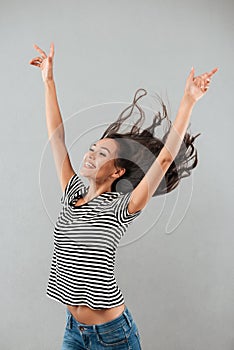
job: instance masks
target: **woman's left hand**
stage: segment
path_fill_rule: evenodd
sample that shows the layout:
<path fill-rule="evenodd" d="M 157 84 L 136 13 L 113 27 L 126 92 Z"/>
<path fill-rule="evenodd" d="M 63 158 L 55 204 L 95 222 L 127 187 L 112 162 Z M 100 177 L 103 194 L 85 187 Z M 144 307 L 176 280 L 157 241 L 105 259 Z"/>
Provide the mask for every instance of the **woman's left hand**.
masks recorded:
<path fill-rule="evenodd" d="M 208 73 L 205 73 L 199 76 L 195 77 L 194 76 L 194 68 L 192 68 L 190 73 L 187 79 L 185 89 L 185 94 L 189 95 L 195 102 L 199 100 L 207 91 L 209 87 L 211 81 L 211 77 L 217 72 L 218 68 L 214 68 L 213 70 Z"/>

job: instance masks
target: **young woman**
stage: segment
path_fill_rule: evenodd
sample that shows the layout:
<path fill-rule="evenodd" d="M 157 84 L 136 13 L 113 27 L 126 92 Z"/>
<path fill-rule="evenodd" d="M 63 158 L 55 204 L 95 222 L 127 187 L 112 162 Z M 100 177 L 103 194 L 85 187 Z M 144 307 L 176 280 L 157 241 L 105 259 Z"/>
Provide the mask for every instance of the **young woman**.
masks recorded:
<path fill-rule="evenodd" d="M 63 350 L 74 349 L 141 349 L 140 336 L 137 326 L 130 311 L 126 305 L 121 291 L 116 282 L 114 275 L 115 254 L 120 240 L 133 220 L 138 217 L 149 201 L 151 197 L 170 192 L 178 185 L 181 178 L 189 175 L 191 170 L 197 165 L 197 153 L 193 145 L 195 139 L 186 132 L 194 105 L 208 90 L 212 76 L 217 70 L 194 77 L 194 68 L 192 68 L 186 82 L 184 93 L 173 126 L 168 118 L 166 107 L 161 99 L 163 113 L 158 112 L 154 117 L 152 125 L 141 132 L 140 127 L 144 120 L 144 112 L 138 104 L 136 95 L 140 91 L 146 94 L 144 89 L 137 90 L 132 104 L 123 111 L 117 120 L 109 126 L 100 139 L 93 143 L 84 156 L 80 174 L 87 178 L 90 184 L 87 188 L 72 167 L 65 143 L 64 129 L 57 99 L 53 71 L 54 44 L 51 43 L 49 56 L 35 44 L 34 46 L 41 56 L 33 58 L 29 63 L 41 69 L 45 90 L 46 117 L 48 133 L 63 194 L 61 200 L 63 206 L 56 223 L 54 231 L 54 249 L 47 291 L 48 296 L 66 305 L 66 324 L 62 347 Z M 128 133 L 119 132 L 122 123 L 130 116 L 135 106 L 140 113 L 140 117 Z M 154 130 L 166 117 L 170 127 L 161 140 L 154 136 Z M 193 159 L 193 163 L 189 167 L 188 162 Z M 130 114 L 123 114 L 130 109 Z"/>

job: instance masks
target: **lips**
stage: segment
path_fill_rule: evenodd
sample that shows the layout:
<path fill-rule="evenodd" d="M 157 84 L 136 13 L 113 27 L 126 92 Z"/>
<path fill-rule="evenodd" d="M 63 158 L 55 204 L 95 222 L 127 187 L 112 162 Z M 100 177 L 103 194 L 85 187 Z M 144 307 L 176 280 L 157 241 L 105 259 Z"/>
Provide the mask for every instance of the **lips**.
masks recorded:
<path fill-rule="evenodd" d="M 84 164 L 85 166 L 85 163 L 89 163 L 90 164 L 95 168 L 95 166 L 92 162 L 88 161 L 85 161 Z"/>

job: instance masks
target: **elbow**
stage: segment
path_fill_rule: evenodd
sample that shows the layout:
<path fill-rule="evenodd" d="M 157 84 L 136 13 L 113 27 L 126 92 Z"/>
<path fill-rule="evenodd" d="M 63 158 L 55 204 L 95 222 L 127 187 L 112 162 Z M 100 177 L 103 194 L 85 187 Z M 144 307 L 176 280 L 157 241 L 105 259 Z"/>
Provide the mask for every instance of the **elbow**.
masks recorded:
<path fill-rule="evenodd" d="M 165 175 L 171 165 L 173 161 L 173 158 L 165 158 L 161 163 L 161 168 L 164 175 Z"/>
<path fill-rule="evenodd" d="M 157 159 L 159 162 L 162 168 L 165 166 L 167 166 L 172 163 L 174 159 L 170 152 L 164 147 L 161 151 L 157 158 Z"/>
<path fill-rule="evenodd" d="M 160 161 L 161 164 L 165 163 L 166 164 L 170 163 L 171 164 L 175 158 L 175 155 L 173 154 L 164 146 L 160 153 L 158 157 Z"/>

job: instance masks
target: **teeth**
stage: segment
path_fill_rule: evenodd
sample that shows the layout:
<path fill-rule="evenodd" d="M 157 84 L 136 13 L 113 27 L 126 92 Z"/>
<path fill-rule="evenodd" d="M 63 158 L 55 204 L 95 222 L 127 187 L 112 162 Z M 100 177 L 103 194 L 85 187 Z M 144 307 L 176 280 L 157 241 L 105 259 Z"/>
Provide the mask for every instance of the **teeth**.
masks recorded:
<path fill-rule="evenodd" d="M 86 162 L 85 165 L 91 168 L 94 168 L 94 166 L 88 162 Z"/>

